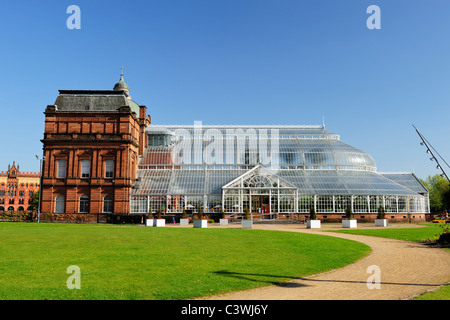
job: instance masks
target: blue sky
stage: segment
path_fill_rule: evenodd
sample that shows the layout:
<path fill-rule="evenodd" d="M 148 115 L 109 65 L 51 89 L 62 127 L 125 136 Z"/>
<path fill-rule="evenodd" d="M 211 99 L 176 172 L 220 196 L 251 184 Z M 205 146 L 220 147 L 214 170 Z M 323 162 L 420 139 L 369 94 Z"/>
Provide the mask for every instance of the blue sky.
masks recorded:
<path fill-rule="evenodd" d="M 133 100 L 147 106 L 154 124 L 191 124 L 198 119 L 207 124 L 285 124 L 310 125 L 321 124 L 324 117 L 327 129 L 340 135 L 342 141 L 366 151 L 374 157 L 379 171 L 413 171 L 421 178 L 440 173 L 429 159 L 412 125 L 416 126 L 446 160 L 450 162 L 449 140 L 450 122 L 450 1 L 306 0 L 212 0 L 108 1 L 18 1 L 3 4 L 0 16 L 2 38 L 0 87 L 3 91 L 0 124 L 3 138 L 0 155 L 0 170 L 6 170 L 9 163 L 16 160 L 22 171 L 39 171 L 39 164 L 34 154 L 41 156 L 45 106 L 54 103 L 59 89 L 111 89 L 119 78 L 121 65 Z M 74 4 L 81 8 L 81 30 L 70 30 L 66 27 L 67 7 Z M 369 30 L 366 25 L 368 6 L 375 4 L 381 8 L 381 30 Z"/>

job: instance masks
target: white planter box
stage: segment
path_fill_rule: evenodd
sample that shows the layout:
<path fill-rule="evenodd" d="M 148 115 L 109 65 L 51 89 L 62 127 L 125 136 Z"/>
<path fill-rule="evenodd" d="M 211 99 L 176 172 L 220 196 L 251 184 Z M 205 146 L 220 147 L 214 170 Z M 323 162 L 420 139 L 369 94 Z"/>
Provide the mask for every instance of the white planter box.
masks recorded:
<path fill-rule="evenodd" d="M 357 226 L 357 220 L 355 219 L 346 219 L 342 220 L 342 227 L 345 228 L 356 228 Z"/>
<path fill-rule="evenodd" d="M 152 227 L 154 223 L 154 219 L 147 219 L 146 222 L 146 226 L 151 226 Z"/>
<path fill-rule="evenodd" d="M 253 221 L 251 220 L 242 220 L 241 225 L 242 228 L 245 229 L 251 229 L 253 225 Z"/>
<path fill-rule="evenodd" d="M 375 226 L 378 227 L 384 227 L 388 226 L 388 219 L 375 219 Z"/>
<path fill-rule="evenodd" d="M 207 228 L 207 220 L 194 220 L 194 228 Z"/>
<path fill-rule="evenodd" d="M 228 219 L 220 219 L 220 225 L 228 225 Z"/>
<path fill-rule="evenodd" d="M 189 225 L 189 219 L 185 218 L 181 218 L 180 221 L 180 225 Z"/>
<path fill-rule="evenodd" d="M 321 221 L 319 220 L 307 220 L 307 228 L 320 228 L 321 226 Z"/>
<path fill-rule="evenodd" d="M 153 219 L 154 223 L 153 224 L 154 227 L 161 227 L 165 226 L 165 219 Z"/>

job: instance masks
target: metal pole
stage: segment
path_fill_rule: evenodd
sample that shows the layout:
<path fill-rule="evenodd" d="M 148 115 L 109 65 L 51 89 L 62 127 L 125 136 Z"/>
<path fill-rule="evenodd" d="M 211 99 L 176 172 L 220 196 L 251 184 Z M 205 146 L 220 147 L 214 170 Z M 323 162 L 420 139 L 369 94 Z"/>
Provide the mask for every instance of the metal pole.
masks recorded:
<path fill-rule="evenodd" d="M 40 220 L 41 205 L 42 195 L 42 189 L 43 191 L 42 184 L 42 175 L 43 161 L 45 158 L 45 156 L 42 157 L 44 158 L 39 159 L 39 158 L 36 154 L 36 158 L 40 160 L 40 180 L 39 193 L 38 212 L 37 221 L 39 224 Z"/>
<path fill-rule="evenodd" d="M 417 133 L 421 139 L 423 144 L 427 147 L 427 152 L 431 153 L 432 158 L 430 159 L 436 161 L 437 165 L 437 169 L 441 169 L 442 172 L 445 177 L 449 182 L 450 180 L 447 175 L 443 168 L 437 159 L 434 155 L 431 149 L 434 149 L 431 145 L 429 146 L 429 144 L 423 135 L 419 132 L 417 128 L 413 125 Z M 442 160 L 447 164 L 447 163 L 443 158 Z M 440 156 L 439 153 L 438 155 Z M 431 146 L 431 148 L 429 147 Z"/>

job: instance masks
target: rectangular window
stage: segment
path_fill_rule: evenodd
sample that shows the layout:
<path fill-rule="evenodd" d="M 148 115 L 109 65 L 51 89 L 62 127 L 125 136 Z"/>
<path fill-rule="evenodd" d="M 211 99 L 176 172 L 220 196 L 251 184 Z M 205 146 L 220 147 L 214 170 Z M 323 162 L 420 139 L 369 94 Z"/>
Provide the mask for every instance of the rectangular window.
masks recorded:
<path fill-rule="evenodd" d="M 90 174 L 90 160 L 82 160 L 82 167 L 81 174 L 81 178 L 89 178 Z"/>
<path fill-rule="evenodd" d="M 57 178 L 65 178 L 66 172 L 66 160 L 58 160 Z"/>
<path fill-rule="evenodd" d="M 114 168 L 114 161 L 112 160 L 106 160 L 105 163 L 105 178 L 113 178 Z"/>

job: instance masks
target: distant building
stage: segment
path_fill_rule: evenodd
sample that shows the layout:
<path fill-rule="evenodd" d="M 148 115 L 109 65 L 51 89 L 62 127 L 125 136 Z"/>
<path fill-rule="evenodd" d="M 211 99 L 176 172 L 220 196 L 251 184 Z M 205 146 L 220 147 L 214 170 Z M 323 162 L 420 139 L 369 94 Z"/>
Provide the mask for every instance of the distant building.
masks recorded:
<path fill-rule="evenodd" d="M 139 155 L 142 154 L 147 142 L 146 127 L 150 122 L 146 107 L 131 100 L 128 86 L 121 75 L 120 81 L 115 84 L 113 90 L 59 90 L 59 94 L 54 104 L 47 106 L 45 113 L 45 129 L 42 141 L 44 159 L 42 173 L 42 198 L 41 213 L 130 214 L 130 195 L 136 175 Z"/>
<path fill-rule="evenodd" d="M 39 184 L 40 180 L 39 173 L 33 172 L 23 172 L 19 171 L 19 165 L 16 166 L 14 161 L 12 165 L 8 165 L 8 171 L 0 171 L 0 211 L 20 212 L 25 211 L 33 211 L 33 204 L 34 194 L 39 191 Z"/>

